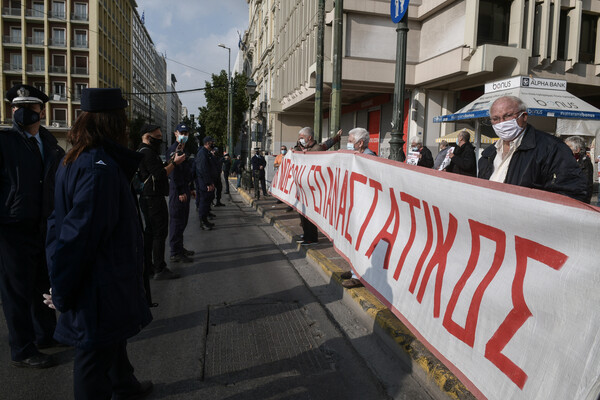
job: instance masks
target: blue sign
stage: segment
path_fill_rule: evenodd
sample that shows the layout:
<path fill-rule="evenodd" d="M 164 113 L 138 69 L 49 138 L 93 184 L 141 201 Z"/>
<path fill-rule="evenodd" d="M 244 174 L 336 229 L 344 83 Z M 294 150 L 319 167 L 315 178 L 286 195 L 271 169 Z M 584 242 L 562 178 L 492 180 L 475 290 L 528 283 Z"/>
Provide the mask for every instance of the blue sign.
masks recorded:
<path fill-rule="evenodd" d="M 390 8 L 391 18 L 394 23 L 399 23 L 406 13 L 408 9 L 409 4 L 409 0 L 391 0 Z"/>

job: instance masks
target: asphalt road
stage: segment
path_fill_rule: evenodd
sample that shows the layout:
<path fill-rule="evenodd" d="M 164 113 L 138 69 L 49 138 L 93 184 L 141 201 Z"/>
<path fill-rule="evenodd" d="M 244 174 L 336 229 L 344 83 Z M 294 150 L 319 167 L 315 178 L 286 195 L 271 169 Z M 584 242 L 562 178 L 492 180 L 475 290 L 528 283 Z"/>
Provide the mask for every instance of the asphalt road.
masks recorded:
<path fill-rule="evenodd" d="M 216 228 L 211 231 L 200 231 L 195 211 L 190 211 L 190 220 L 185 237 L 186 248 L 196 251 L 193 263 L 171 265 L 182 277 L 175 281 L 152 281 L 153 296 L 159 306 L 153 309 L 154 321 L 129 342 L 128 351 L 138 379 L 154 381 L 155 388 L 149 399 L 213 399 L 217 400 L 300 399 L 399 399 L 422 400 L 440 398 L 436 390 L 414 377 L 409 368 L 390 352 L 363 322 L 361 316 L 344 304 L 340 287 L 334 287 L 309 265 L 297 248 L 266 223 L 232 189 L 232 196 L 225 196 L 226 207 L 214 208 Z M 72 399 L 72 348 L 47 349 L 61 361 L 59 366 L 45 370 L 24 370 L 10 365 L 6 326 L 3 316 L 0 321 L 0 399 Z"/>

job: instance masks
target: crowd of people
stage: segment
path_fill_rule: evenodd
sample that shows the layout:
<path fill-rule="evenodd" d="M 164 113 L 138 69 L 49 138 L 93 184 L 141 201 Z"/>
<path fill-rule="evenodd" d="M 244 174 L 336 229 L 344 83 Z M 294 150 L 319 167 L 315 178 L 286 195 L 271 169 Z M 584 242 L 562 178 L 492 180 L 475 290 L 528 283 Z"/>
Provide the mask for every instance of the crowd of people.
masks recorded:
<path fill-rule="evenodd" d="M 83 89 L 81 99 L 81 113 L 68 134 L 70 149 L 65 153 L 56 140 L 42 125 L 48 96 L 31 85 L 17 85 L 6 92 L 13 111 L 14 128 L 0 132 L 0 290 L 7 325 L 12 364 L 25 368 L 47 368 L 56 365 L 55 359 L 39 350 L 60 345 L 74 346 L 75 350 L 73 384 L 76 399 L 118 399 L 141 398 L 152 391 L 152 382 L 137 380 L 127 356 L 127 341 L 153 320 L 149 309 L 158 305 L 152 299 L 149 280 L 177 279 L 180 275 L 168 267 L 165 257 L 167 235 L 169 240 L 170 264 L 191 262 L 194 252 L 184 247 L 184 232 L 188 223 L 191 202 L 194 198 L 201 228 L 211 230 L 215 226 L 211 206 L 222 207 L 222 193 L 229 193 L 229 175 L 236 174 L 239 188 L 243 169 L 241 157 L 220 156 L 213 137 L 207 135 L 194 158 L 188 149 L 189 127 L 181 122 L 174 133 L 175 140 L 161 159 L 162 132 L 158 125 L 145 125 L 140 131 L 141 143 L 136 151 L 128 149 L 126 103 L 119 89 Z M 469 176 L 562 194 L 589 203 L 592 195 L 593 166 L 581 138 L 574 136 L 562 141 L 527 124 L 527 106 L 517 97 L 500 97 L 489 109 L 490 120 L 499 140 L 484 150 L 477 166 L 474 148 L 467 130 L 459 133 L 455 148 L 444 142 L 436 160 L 418 137 L 411 141 L 411 151 L 417 154 L 417 165 Z M 313 130 L 308 126 L 299 131 L 295 151 L 325 151 L 340 142 L 342 131 L 322 143 L 315 141 Z M 251 160 L 255 196 L 267 195 L 265 180 L 266 161 L 258 148 Z M 368 147 L 370 134 L 363 128 L 354 128 L 348 134 L 347 150 L 377 156 Z M 318 243 L 318 227 L 300 214 L 303 233 L 299 243 L 307 247 Z M 343 275 L 345 288 L 361 286 L 360 280 L 350 272 Z M 288 148 L 282 145 L 281 153 L 275 160 L 275 168 L 280 167 Z M 54 310 L 61 312 L 58 321 Z"/>

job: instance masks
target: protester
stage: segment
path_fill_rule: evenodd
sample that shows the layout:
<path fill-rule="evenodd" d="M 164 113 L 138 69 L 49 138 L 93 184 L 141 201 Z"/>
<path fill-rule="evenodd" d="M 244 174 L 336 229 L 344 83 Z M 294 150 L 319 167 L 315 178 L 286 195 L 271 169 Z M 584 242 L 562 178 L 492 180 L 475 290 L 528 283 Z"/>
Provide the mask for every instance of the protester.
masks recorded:
<path fill-rule="evenodd" d="M 29 85 L 16 85 L 6 93 L 6 97 L 11 103 L 13 119 L 13 128 L 0 131 L 0 292 L 4 314 L 6 320 L 12 364 L 19 367 L 46 368 L 55 365 L 53 357 L 38 351 L 56 345 L 53 336 L 56 325 L 56 314 L 41 303 L 49 285 L 48 274 L 44 250 L 47 219 L 54 207 L 54 176 L 64 152 L 50 132 L 40 125 L 46 115 L 45 104 L 49 99 L 43 92 Z"/>
<path fill-rule="evenodd" d="M 285 156 L 287 152 L 287 147 L 284 145 L 282 145 L 280 151 L 280 152 L 276 157 L 274 161 L 274 168 L 275 172 L 277 171 L 283 161 L 283 159 Z"/>
<path fill-rule="evenodd" d="M 477 170 L 475 152 L 474 146 L 470 142 L 470 132 L 463 130 L 459 132 L 457 139 L 457 147 L 449 154 L 450 160 L 450 164 L 447 168 L 447 171 L 458 174 L 463 175 L 471 176 L 475 177 L 477 174 Z"/>
<path fill-rule="evenodd" d="M 440 168 L 450 148 L 447 141 L 446 140 L 442 140 L 440 144 L 440 150 L 436 156 L 434 162 L 433 169 L 438 170 L 440 170 Z"/>
<path fill-rule="evenodd" d="M 197 185 L 196 187 L 198 199 L 198 212 L 200 220 L 200 224 L 202 229 L 208 228 L 210 231 L 215 225 L 207 220 L 210 212 L 210 204 L 214 197 L 215 188 L 214 179 L 215 178 L 214 165 L 211 159 L 211 150 L 214 145 L 214 139 L 207 135 L 203 140 L 203 146 L 199 149 L 195 159 Z"/>
<path fill-rule="evenodd" d="M 593 182 L 594 168 L 590 158 L 586 151 L 585 141 L 579 136 L 571 136 L 564 141 L 571 150 L 578 164 L 582 171 L 587 183 L 586 188 L 587 195 L 583 201 L 590 205 L 593 191 Z"/>
<path fill-rule="evenodd" d="M 193 161 L 189 159 L 190 155 L 185 146 L 188 140 L 188 135 L 189 131 L 186 124 L 180 123 L 177 127 L 175 134 L 176 141 L 170 146 L 166 153 L 166 159 L 172 159 L 177 155 L 185 154 L 185 160 L 175 167 L 169 178 L 169 228 L 170 262 L 192 262 L 191 256 L 196 252 L 184 248 L 183 239 L 183 235 L 188 222 L 190 201 L 196 194 L 193 188 Z"/>
<path fill-rule="evenodd" d="M 268 195 L 266 188 L 265 175 L 266 160 L 260 153 L 260 148 L 255 148 L 255 154 L 251 160 L 251 165 L 252 169 L 254 186 L 255 197 L 258 201 L 260 199 L 260 195 L 259 182 L 262 189 L 263 195 L 266 196 Z"/>
<path fill-rule="evenodd" d="M 418 160 L 417 165 L 428 168 L 432 168 L 434 164 L 433 157 L 431 151 L 427 147 L 423 146 L 422 138 L 420 136 L 412 137 L 411 144 L 411 151 L 418 153 Z"/>
<path fill-rule="evenodd" d="M 67 136 L 72 147 L 65 157 L 56 174 L 55 210 L 48 222 L 48 238 L 47 255 L 51 286 L 51 295 L 45 295 L 47 305 L 61 311 L 54 337 L 61 343 L 75 346 L 73 374 L 75 399 L 119 399 L 142 398 L 153 389 L 152 381 L 139 382 L 134 375 L 127 353 L 127 339 L 135 335 L 153 319 L 145 298 L 143 282 L 143 241 L 135 197 L 129 185 L 143 155 L 127 149 L 127 115 L 124 110 L 128 103 L 122 98 L 120 89 L 83 89 L 81 99 L 81 113 Z"/>
<path fill-rule="evenodd" d="M 222 159 L 218 154 L 219 148 L 213 146 L 210 153 L 210 160 L 213 166 L 212 170 L 213 176 L 213 180 L 215 187 L 215 207 L 222 207 L 226 205 L 221 202 L 223 186 L 221 179 L 222 163 Z"/>
<path fill-rule="evenodd" d="M 232 164 L 230 156 L 228 153 L 225 153 L 223 158 L 222 165 L 222 171 L 223 173 L 225 194 L 230 194 L 229 181 L 229 177 L 231 170 Z"/>
<path fill-rule="evenodd" d="M 347 145 L 347 149 L 357 151 L 364 154 L 377 156 L 376 154 L 368 148 L 370 136 L 368 131 L 363 128 L 359 127 L 352 129 L 349 133 Z"/>
<path fill-rule="evenodd" d="M 340 129 L 335 136 L 319 144 L 314 139 L 314 133 L 312 128 L 308 127 L 304 127 L 299 131 L 298 142 L 294 150 L 306 152 L 307 151 L 325 151 L 340 141 L 342 131 Z M 302 239 L 298 242 L 302 245 L 313 245 L 318 243 L 318 228 L 300 213 L 300 218 L 303 229 L 303 234 Z"/>
<path fill-rule="evenodd" d="M 241 180 L 244 167 L 241 159 L 241 155 L 238 155 L 235 159 L 232 168 L 233 173 L 237 174 L 236 175 L 237 180 L 236 185 L 236 189 L 241 187 Z"/>
<path fill-rule="evenodd" d="M 166 166 L 160 158 L 160 147 L 163 142 L 161 128 L 157 125 L 147 124 L 142 127 L 140 132 L 142 141 L 137 151 L 144 156 L 139 167 L 140 178 L 143 183 L 143 190 L 140 196 L 140 205 L 144 218 L 145 225 L 144 236 L 144 256 L 145 264 L 144 273 L 147 293 L 150 298 L 148 279 L 152 274 L 155 280 L 175 279 L 179 278 L 179 274 L 172 271 L 167 267 L 165 259 L 165 248 L 168 231 L 168 211 L 165 196 L 169 196 L 169 185 L 167 176 L 173 172 L 176 166 L 186 160 L 186 154 L 175 154 L 173 159 L 169 159 Z"/>
<path fill-rule="evenodd" d="M 485 149 L 479 161 L 479 177 L 484 179 L 553 192 L 565 195 L 580 200 L 585 200 L 587 196 L 586 181 L 582 171 L 578 166 L 568 146 L 559 139 L 547 133 L 537 130 L 527 123 L 527 107 L 520 98 L 512 96 L 503 96 L 494 101 L 489 111 L 491 123 L 495 132 L 500 139 L 496 144 Z"/>

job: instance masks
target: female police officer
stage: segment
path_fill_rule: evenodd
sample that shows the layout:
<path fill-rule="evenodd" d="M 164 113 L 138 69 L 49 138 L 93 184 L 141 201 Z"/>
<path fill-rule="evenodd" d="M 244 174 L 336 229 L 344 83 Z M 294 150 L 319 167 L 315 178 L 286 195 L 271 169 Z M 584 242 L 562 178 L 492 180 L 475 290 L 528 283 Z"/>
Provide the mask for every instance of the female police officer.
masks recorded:
<path fill-rule="evenodd" d="M 68 137 L 72 146 L 59 168 L 56 177 L 55 210 L 48 222 L 47 256 L 52 291 L 46 302 L 61 312 L 54 337 L 60 342 L 75 346 L 74 373 L 75 399 L 115 399 L 140 398 L 152 390 L 151 381 L 140 383 L 135 377 L 126 352 L 126 340 L 135 335 L 152 319 L 145 297 L 142 279 L 143 261 L 142 234 L 134 196 L 129 185 L 137 168 L 141 155 L 126 148 L 127 141 L 125 108 L 128 103 L 122 98 L 120 89 L 83 89 L 81 100 L 82 113 L 74 123 Z"/>

